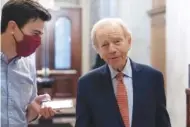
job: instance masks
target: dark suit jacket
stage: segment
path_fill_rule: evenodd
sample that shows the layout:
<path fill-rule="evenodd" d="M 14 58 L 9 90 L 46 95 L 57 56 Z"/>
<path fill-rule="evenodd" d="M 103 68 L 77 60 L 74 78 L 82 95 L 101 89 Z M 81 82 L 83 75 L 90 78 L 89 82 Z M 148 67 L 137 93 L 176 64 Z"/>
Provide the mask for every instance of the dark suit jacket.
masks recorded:
<path fill-rule="evenodd" d="M 79 79 L 78 86 L 77 96 L 76 115 L 76 123 L 75 127 L 125 127 L 121 117 L 114 92 L 108 65 L 107 64 L 88 73 Z M 145 65 L 135 63 L 135 62 L 131 61 L 132 72 L 133 88 L 133 104 L 132 123 L 131 127 L 171 127 L 170 122 L 169 116 L 166 109 L 166 102 L 164 88 L 164 82 L 162 73 L 152 68 Z"/>

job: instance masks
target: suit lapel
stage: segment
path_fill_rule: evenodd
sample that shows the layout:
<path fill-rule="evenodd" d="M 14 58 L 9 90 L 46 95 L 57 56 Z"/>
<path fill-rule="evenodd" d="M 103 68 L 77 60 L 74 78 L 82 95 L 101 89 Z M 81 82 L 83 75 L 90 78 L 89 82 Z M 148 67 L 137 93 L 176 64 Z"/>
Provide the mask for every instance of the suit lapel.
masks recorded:
<path fill-rule="evenodd" d="M 138 115 L 136 115 L 138 111 L 139 108 L 140 110 L 140 105 L 139 103 L 138 105 L 139 101 L 138 99 L 142 98 L 140 96 L 142 95 L 139 95 L 139 88 L 138 90 L 139 85 L 142 85 L 141 78 L 142 78 L 140 74 L 142 69 L 141 66 L 131 60 L 130 59 L 131 63 L 132 72 L 133 88 L 133 106 L 132 121 L 132 126 L 130 127 L 133 127 L 136 122 L 138 122 L 135 120 L 138 120 Z"/>
<path fill-rule="evenodd" d="M 114 92 L 112 81 L 109 68 L 108 65 L 104 65 L 104 69 L 103 67 L 102 71 L 103 69 L 102 73 L 102 77 L 104 85 L 103 86 L 106 92 L 106 96 L 105 98 L 107 107 L 111 108 L 110 109 L 110 113 L 109 115 L 108 113 L 108 118 L 110 114 L 114 116 L 112 117 L 115 117 L 118 121 L 118 125 L 119 123 L 121 127 L 121 124 L 123 124 L 119 109 L 116 98 Z"/>

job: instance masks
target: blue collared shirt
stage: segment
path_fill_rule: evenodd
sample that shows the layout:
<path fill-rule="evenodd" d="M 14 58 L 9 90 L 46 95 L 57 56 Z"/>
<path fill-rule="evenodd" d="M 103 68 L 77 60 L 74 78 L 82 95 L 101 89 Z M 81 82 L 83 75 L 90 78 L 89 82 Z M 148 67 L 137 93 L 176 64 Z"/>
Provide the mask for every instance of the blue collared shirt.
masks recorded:
<path fill-rule="evenodd" d="M 130 59 L 128 58 L 127 62 L 122 72 L 123 72 L 124 76 L 125 74 L 123 81 L 124 79 L 124 85 L 125 83 L 126 90 L 128 94 L 129 114 L 130 125 L 131 127 L 132 120 L 133 104 L 133 92 L 132 77 L 132 71 Z M 116 75 L 119 73 L 116 71 L 109 65 L 109 67 L 111 74 L 113 87 L 115 95 L 116 95 L 117 90 L 116 92 L 117 85 L 116 80 Z"/>
<path fill-rule="evenodd" d="M 8 63 L 7 57 L 1 52 L 0 51 L 1 65 L 1 69 L 0 67 L 1 73 L 1 123 L 2 127 L 26 127 L 29 125 L 28 124 L 26 116 L 26 111 L 28 104 L 30 104 L 37 95 L 36 76 L 35 70 L 35 66 L 30 56 L 25 58 L 23 57 L 19 58 L 15 58 L 10 62 Z"/>

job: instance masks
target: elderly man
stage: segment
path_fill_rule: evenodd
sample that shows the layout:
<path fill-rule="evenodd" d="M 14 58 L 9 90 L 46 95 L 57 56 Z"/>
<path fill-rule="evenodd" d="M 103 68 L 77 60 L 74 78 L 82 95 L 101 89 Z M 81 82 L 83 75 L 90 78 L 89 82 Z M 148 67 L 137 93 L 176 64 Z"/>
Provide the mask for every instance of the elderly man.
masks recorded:
<path fill-rule="evenodd" d="M 91 34 L 94 47 L 97 52 L 101 57 L 107 64 L 88 73 L 79 79 L 78 86 L 77 96 L 76 115 L 76 127 L 171 127 L 170 122 L 169 116 L 166 109 L 166 102 L 164 90 L 164 82 L 162 73 L 148 66 L 136 63 L 130 59 L 127 55 L 129 50 L 131 46 L 131 34 L 126 26 L 121 19 L 113 18 L 106 18 L 108 19 L 103 19 L 96 23 L 93 28 Z"/>
<path fill-rule="evenodd" d="M 49 95 L 41 95 L 37 96 L 36 75 L 36 69 L 30 56 L 36 49 L 41 43 L 41 38 L 45 21 L 50 21 L 51 17 L 50 13 L 38 3 L 32 0 L 10 0 L 2 7 L 1 28 L 1 49 L 0 53 L 1 61 L 1 119 L 1 127 L 27 127 L 29 122 L 41 115 L 47 118 L 53 116 L 55 112 L 52 108 L 45 107 L 41 108 L 41 102 L 45 99 L 49 98 Z"/>

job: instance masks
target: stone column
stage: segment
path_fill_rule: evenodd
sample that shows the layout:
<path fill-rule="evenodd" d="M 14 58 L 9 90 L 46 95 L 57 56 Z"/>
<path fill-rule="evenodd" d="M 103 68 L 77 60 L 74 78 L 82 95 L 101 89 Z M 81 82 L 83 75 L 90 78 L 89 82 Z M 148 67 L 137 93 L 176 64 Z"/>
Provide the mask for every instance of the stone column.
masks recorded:
<path fill-rule="evenodd" d="M 165 23 L 165 0 L 152 0 L 152 9 L 148 12 L 150 16 L 151 20 L 151 45 L 150 43 L 151 51 L 151 65 L 155 68 L 162 72 L 164 76 L 165 81 L 166 79 L 165 75 L 166 69 L 166 65 L 165 57 L 166 49 L 165 34 L 166 36 L 165 30 L 166 32 L 165 28 L 166 24 Z M 165 84 L 167 85 L 166 82 Z"/>

